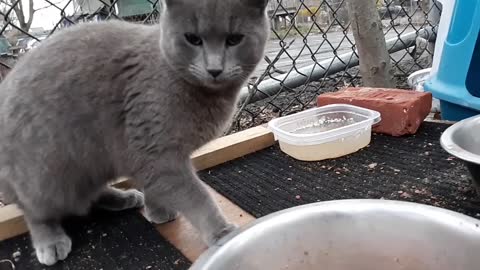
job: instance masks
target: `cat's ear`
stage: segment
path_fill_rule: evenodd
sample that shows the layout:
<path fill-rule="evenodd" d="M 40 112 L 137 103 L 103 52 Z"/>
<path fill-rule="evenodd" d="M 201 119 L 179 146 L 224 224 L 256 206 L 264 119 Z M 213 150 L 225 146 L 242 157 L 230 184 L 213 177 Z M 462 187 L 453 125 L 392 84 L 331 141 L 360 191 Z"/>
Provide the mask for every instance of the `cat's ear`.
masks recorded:
<path fill-rule="evenodd" d="M 268 0 L 243 0 L 245 1 L 247 5 L 260 9 L 263 11 L 266 9 L 268 2 Z"/>

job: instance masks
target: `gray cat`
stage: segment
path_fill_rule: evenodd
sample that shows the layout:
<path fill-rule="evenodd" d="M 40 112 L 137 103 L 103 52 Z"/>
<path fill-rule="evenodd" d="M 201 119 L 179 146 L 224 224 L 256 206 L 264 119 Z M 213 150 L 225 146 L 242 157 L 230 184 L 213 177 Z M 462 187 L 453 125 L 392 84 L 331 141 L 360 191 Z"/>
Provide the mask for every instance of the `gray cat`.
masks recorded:
<path fill-rule="evenodd" d="M 156 224 L 174 220 L 179 212 L 185 215 L 200 232 L 207 244 L 211 245 L 236 227 L 227 222 L 196 175 L 189 158 L 193 151 L 219 135 L 231 117 L 239 90 L 262 58 L 269 31 L 266 9 L 267 0 L 165 0 L 159 26 L 147 26 L 117 21 L 83 24 L 63 30 L 44 41 L 39 47 L 22 57 L 0 86 L 0 189 L 9 202 L 17 203 L 24 212 L 38 260 L 43 264 L 50 265 L 66 258 L 71 249 L 71 241 L 59 223 L 66 215 L 85 215 L 93 207 L 114 210 L 142 207 L 145 202 L 147 218 Z M 122 191 L 107 186 L 108 182 L 120 176 L 129 176 L 135 179 L 143 193 L 135 190 Z"/>

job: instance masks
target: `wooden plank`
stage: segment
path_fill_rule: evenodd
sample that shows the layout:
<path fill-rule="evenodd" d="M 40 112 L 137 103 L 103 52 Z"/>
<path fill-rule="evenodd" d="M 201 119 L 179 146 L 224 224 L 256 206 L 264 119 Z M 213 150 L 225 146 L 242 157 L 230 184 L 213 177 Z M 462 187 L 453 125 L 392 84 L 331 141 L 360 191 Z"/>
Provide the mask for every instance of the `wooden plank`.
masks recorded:
<path fill-rule="evenodd" d="M 195 167 L 199 170 L 209 168 L 246 155 L 266 148 L 274 144 L 275 143 L 273 135 L 270 130 L 262 126 L 258 126 L 247 130 L 217 139 L 201 148 L 193 154 L 192 159 Z"/>
<path fill-rule="evenodd" d="M 0 241 L 13 237 L 26 233 L 28 230 L 24 220 L 22 211 L 15 205 L 6 205 L 0 209 Z"/>
<path fill-rule="evenodd" d="M 439 123 L 442 124 L 450 124 L 452 125 L 458 122 L 454 121 L 444 120 L 430 119 L 426 119 L 425 122 Z"/>
<path fill-rule="evenodd" d="M 273 134 L 266 127 L 260 126 L 237 133 L 223 137 L 213 141 L 193 154 L 192 159 L 196 168 L 200 170 L 215 166 L 251 153 L 268 147 L 274 144 Z M 187 221 L 182 218 L 178 221 L 159 227 L 160 232 L 165 235 L 167 239 L 179 245 L 179 249 L 185 251 L 188 258 L 196 258 L 200 250 L 204 247 L 200 240 L 191 226 Z M 16 205 L 8 205 L 0 208 L 0 241 L 20 235 L 28 231 L 24 221 L 22 212 Z M 227 216 L 236 224 L 243 224 L 253 219 L 252 217 L 222 196 L 212 190 L 215 198 L 222 208 Z M 121 188 L 127 188 L 131 187 L 131 182 L 126 178 L 121 178 L 114 182 L 114 186 Z"/>

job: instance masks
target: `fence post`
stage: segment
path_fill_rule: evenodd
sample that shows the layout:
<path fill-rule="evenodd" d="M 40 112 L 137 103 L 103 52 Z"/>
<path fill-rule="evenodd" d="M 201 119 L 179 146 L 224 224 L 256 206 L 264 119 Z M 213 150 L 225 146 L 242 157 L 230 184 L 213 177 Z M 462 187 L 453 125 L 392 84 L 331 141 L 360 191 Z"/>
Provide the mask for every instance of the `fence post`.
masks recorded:
<path fill-rule="evenodd" d="M 350 19 L 352 29 L 360 61 L 360 72 L 364 86 L 375 87 L 393 87 L 393 70 L 391 66 L 389 54 L 386 47 L 386 43 L 379 14 L 377 10 L 375 0 L 347 0 L 347 7 Z"/>

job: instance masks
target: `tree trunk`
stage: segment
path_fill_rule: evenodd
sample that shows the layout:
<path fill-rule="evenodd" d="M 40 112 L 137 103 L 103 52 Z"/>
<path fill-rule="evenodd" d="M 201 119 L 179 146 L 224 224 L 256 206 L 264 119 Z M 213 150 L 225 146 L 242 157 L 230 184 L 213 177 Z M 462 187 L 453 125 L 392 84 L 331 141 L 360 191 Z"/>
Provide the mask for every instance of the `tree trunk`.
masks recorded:
<path fill-rule="evenodd" d="M 33 0 L 29 0 L 28 3 L 28 14 L 25 14 L 25 9 L 23 5 L 23 2 L 21 1 L 16 2 L 12 0 L 12 4 L 16 3 L 13 7 L 14 12 L 16 17 L 18 21 L 18 25 L 21 30 L 26 33 L 28 33 L 30 29 L 31 25 L 33 21 L 33 17 L 35 12 L 34 8 L 34 4 Z M 25 15 L 27 15 L 29 19 L 27 19 Z"/>
<path fill-rule="evenodd" d="M 386 43 L 379 14 L 377 10 L 375 0 L 348 0 L 347 5 L 352 29 L 358 52 L 360 65 L 360 71 L 363 81 L 364 86 L 375 87 L 384 87 L 386 88 L 393 87 L 393 72 L 388 51 L 386 47 Z"/>

